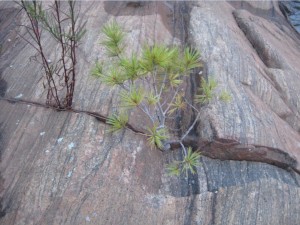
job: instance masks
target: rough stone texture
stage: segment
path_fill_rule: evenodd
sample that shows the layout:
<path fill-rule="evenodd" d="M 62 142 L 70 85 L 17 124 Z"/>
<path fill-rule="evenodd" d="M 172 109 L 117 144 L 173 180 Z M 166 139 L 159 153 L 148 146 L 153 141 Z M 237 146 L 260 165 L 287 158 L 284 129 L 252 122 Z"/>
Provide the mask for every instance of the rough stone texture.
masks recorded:
<path fill-rule="evenodd" d="M 300 19 L 300 11 L 299 13 L 300 2 L 298 1 L 280 1 L 279 4 L 279 6 L 282 11 L 283 12 L 290 23 L 297 31 L 298 32 L 300 33 L 300 23 L 299 25 Z"/>
<path fill-rule="evenodd" d="M 203 59 L 207 64 L 207 76 L 215 76 L 221 87 L 225 88 L 231 95 L 233 99 L 229 105 L 221 102 L 216 102 L 210 105 L 210 109 L 205 109 L 205 115 L 200 128 L 201 138 L 209 140 L 216 139 L 226 143 L 230 140 L 237 142 L 230 148 L 235 148 L 243 155 L 263 153 L 259 157 L 273 160 L 275 164 L 279 160 L 299 171 L 299 165 L 296 161 L 300 159 L 299 112 L 299 73 L 300 69 L 298 61 L 300 54 L 300 43 L 299 36 L 284 19 L 276 3 L 270 2 L 268 11 L 266 3 L 253 3 L 249 5 L 236 3 L 231 5 L 225 2 L 217 2 L 213 3 L 200 3 L 192 9 L 190 25 L 190 37 L 195 45 L 202 49 Z M 259 11 L 254 8 L 255 4 L 265 6 Z M 236 156 L 226 155 L 222 158 L 232 159 Z M 227 148 L 226 144 L 219 152 Z M 282 151 L 288 153 L 280 156 Z M 259 148 L 263 148 L 262 152 Z"/>
<path fill-rule="evenodd" d="M 167 176 L 164 169 L 167 162 L 182 157 L 178 151 L 164 153 L 148 147 L 144 138 L 128 130 L 114 135 L 105 132 L 107 126 L 94 118 L 81 113 L 60 112 L 30 105 L 0 101 L 0 151 L 1 155 L 0 174 L 0 224 L 71 224 L 115 224 L 162 224 L 167 225 L 182 224 L 233 225 L 247 224 L 298 225 L 300 220 L 300 175 L 293 170 L 299 168 L 299 133 L 298 72 L 299 41 L 278 10 L 277 3 L 216 3 L 154 2 L 150 3 L 106 2 L 82 2 L 81 10 L 88 20 L 88 32 L 80 51 L 80 65 L 74 101 L 76 108 L 91 110 L 106 115 L 111 109 L 118 90 L 108 88 L 88 75 L 94 59 L 103 57 L 103 49 L 96 44 L 100 39 L 98 31 L 105 22 L 114 19 L 123 24 L 128 32 L 129 46 L 137 50 L 144 41 L 155 41 L 168 43 L 190 41 L 202 50 L 205 63 L 204 75 L 215 75 L 221 86 L 232 93 L 233 99 L 229 105 L 214 102 L 202 113 L 208 115 L 200 122 L 197 139 L 200 145 L 205 144 L 205 154 L 215 158 L 247 159 L 278 164 L 286 169 L 259 162 L 219 160 L 202 157 L 196 174 L 177 178 Z M 29 61 L 28 56 L 33 55 L 32 49 L 17 37 L 14 19 L 18 22 L 24 18 L 11 2 L 0 2 L 0 27 L 1 31 L 0 90 L 1 97 L 19 97 L 43 102 L 44 96 L 40 75 L 40 67 Z M 45 43 L 53 57 L 53 43 L 47 39 Z M 137 115 L 136 122 L 143 119 Z"/>

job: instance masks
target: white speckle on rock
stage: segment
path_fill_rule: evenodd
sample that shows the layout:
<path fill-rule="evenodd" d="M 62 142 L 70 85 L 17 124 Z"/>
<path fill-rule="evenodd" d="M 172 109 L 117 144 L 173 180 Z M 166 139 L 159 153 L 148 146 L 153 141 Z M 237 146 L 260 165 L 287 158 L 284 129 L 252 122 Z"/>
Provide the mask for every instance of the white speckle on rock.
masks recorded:
<path fill-rule="evenodd" d="M 90 217 L 88 216 L 86 216 L 85 220 L 88 222 L 90 222 Z"/>
<path fill-rule="evenodd" d="M 24 95 L 22 94 L 18 94 L 20 95 L 15 96 L 15 98 L 20 98 Z"/>
<path fill-rule="evenodd" d="M 69 171 L 67 176 L 69 179 L 72 175 L 73 171 Z"/>
<path fill-rule="evenodd" d="M 56 140 L 58 141 L 56 142 L 61 143 L 63 140 L 63 138 L 60 138 Z"/>
<path fill-rule="evenodd" d="M 165 199 L 163 196 L 159 195 L 146 195 L 145 198 L 145 202 L 149 204 L 150 207 L 157 209 L 161 208 L 162 205 L 164 205 Z"/>
<path fill-rule="evenodd" d="M 49 150 L 44 151 L 47 153 L 49 153 Z"/>
<path fill-rule="evenodd" d="M 75 147 L 75 145 L 72 141 L 68 146 L 69 150 L 70 150 Z"/>
<path fill-rule="evenodd" d="M 6 40 L 9 42 L 11 42 L 11 39 Z"/>
<path fill-rule="evenodd" d="M 42 132 L 41 131 L 40 136 L 42 136 L 46 133 L 44 132 Z"/>

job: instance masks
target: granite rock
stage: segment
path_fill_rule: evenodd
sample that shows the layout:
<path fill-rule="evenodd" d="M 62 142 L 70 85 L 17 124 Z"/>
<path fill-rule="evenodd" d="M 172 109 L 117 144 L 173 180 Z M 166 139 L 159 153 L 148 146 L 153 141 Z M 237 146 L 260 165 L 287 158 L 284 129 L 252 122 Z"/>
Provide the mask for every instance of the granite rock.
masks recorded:
<path fill-rule="evenodd" d="M 251 3 L 203 2 L 94 2 L 81 2 L 81 13 L 88 19 L 86 36 L 79 50 L 79 64 L 76 91 L 74 98 L 74 108 L 92 111 L 107 115 L 112 109 L 118 89 L 110 89 L 88 74 L 95 60 L 104 57 L 103 48 L 98 45 L 100 39 L 99 30 L 104 23 L 115 19 L 124 26 L 128 34 L 127 40 L 132 49 L 138 51 L 143 43 L 161 42 L 182 44 L 189 43 L 201 50 L 205 64 L 203 76 L 215 76 L 221 88 L 228 90 L 233 98 L 228 105 L 215 101 L 202 109 L 203 116 L 197 128 L 189 138 L 192 144 L 203 148 L 203 156 L 195 174 L 178 177 L 169 177 L 165 170 L 166 164 L 182 157 L 180 151 L 162 152 L 149 148 L 144 137 L 129 130 L 115 134 L 106 133 L 108 126 L 86 113 L 60 112 L 47 108 L 0 99 L 0 224 L 8 225 L 35 224 L 106 224 L 146 224 L 180 225 L 197 224 L 217 225 L 249 224 L 296 225 L 300 222 L 299 129 L 299 63 L 299 38 L 282 15 L 276 2 Z M 2 47 L 0 58 L 0 96 L 7 98 L 19 97 L 23 99 L 44 102 L 45 94 L 42 87 L 40 66 L 28 59 L 35 52 L 16 35 L 23 30 L 16 25 L 26 19 L 13 2 L 0 2 L 0 43 Z M 49 51 L 49 59 L 53 56 L 53 42 L 46 36 L 45 45 Z M 189 83 L 192 96 L 199 84 L 194 76 Z M 134 126 L 144 119 L 137 113 Z M 186 113 L 184 121 L 190 121 L 192 114 Z"/>

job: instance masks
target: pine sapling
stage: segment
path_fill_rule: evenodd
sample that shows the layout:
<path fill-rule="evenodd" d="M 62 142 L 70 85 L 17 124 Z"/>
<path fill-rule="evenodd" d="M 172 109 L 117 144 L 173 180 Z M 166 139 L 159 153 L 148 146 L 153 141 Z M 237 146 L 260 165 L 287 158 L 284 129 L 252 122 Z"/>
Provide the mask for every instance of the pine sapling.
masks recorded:
<path fill-rule="evenodd" d="M 124 44 L 125 33 L 115 21 L 105 25 L 102 31 L 104 35 L 104 41 L 100 43 L 106 48 L 107 55 L 111 57 L 109 64 L 104 62 L 96 64 L 92 72 L 94 76 L 99 78 L 102 82 L 110 86 L 116 86 L 121 89 L 117 103 L 117 108 L 122 109 L 122 114 L 115 113 L 110 116 L 108 122 L 112 131 L 117 131 L 125 128 L 128 121 L 128 116 L 123 116 L 124 113 L 128 115 L 130 110 L 138 110 L 147 118 L 144 132 L 150 145 L 164 151 L 170 149 L 172 143 L 176 143 L 180 146 L 184 156 L 182 161 L 176 161 L 168 165 L 167 169 L 170 174 L 177 175 L 190 172 L 195 174 L 196 168 L 199 164 L 200 153 L 197 151 L 193 151 L 191 147 L 184 145 L 185 139 L 195 126 L 200 118 L 200 111 L 197 106 L 188 100 L 183 91 L 189 75 L 192 70 L 202 66 L 200 58 L 201 54 L 195 49 L 187 47 L 182 50 L 176 46 L 168 46 L 155 44 L 151 46 L 146 44 L 139 55 L 135 53 L 125 54 L 125 42 Z M 188 108 L 193 110 L 196 114 L 195 119 L 187 129 L 183 131 L 181 137 L 176 137 L 172 131 L 170 124 L 179 113 Z M 216 81 L 212 79 L 206 80 L 202 78 L 201 86 L 198 95 L 196 95 L 194 100 L 198 103 L 205 104 L 212 100 L 216 95 L 215 91 L 217 86 Z M 229 97 L 222 93 L 222 99 L 226 100 Z"/>

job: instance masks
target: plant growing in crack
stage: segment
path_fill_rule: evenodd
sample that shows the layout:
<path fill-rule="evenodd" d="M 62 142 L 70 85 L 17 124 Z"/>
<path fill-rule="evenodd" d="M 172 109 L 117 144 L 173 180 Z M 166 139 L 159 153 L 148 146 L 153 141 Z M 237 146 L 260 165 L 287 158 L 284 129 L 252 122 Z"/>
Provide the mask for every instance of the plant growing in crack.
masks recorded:
<path fill-rule="evenodd" d="M 25 1 L 21 0 L 19 4 L 26 14 L 31 25 L 20 25 L 25 28 L 27 36 L 19 35 L 37 51 L 37 54 L 32 58 L 42 65 L 45 75 L 45 82 L 42 83 L 47 92 L 47 97 L 46 104 L 52 106 L 62 109 L 68 109 L 72 108 L 73 97 L 75 88 L 76 76 L 77 53 L 76 50 L 79 44 L 79 42 L 86 32 L 85 27 L 85 23 L 80 24 L 75 8 L 76 2 L 71 0 L 64 3 L 60 1 L 55 1 L 47 10 L 43 7 L 42 2 L 32 1 Z M 49 59 L 49 49 L 46 49 L 43 39 L 45 32 L 53 38 L 57 44 L 57 57 L 54 61 Z M 67 4 L 67 7 L 63 7 L 62 4 Z"/>
<path fill-rule="evenodd" d="M 180 146 L 184 156 L 182 161 L 176 161 L 168 165 L 167 169 L 170 174 L 177 175 L 183 172 L 188 173 L 188 172 L 195 173 L 195 168 L 199 163 L 200 154 L 199 151 L 193 151 L 191 147 L 185 145 L 185 139 L 190 133 L 197 123 L 200 117 L 200 111 L 194 102 L 203 104 L 207 103 L 216 97 L 216 90 L 217 85 L 216 81 L 212 79 L 206 80 L 202 78 L 201 86 L 198 95 L 190 102 L 184 92 L 189 75 L 193 69 L 201 67 L 200 54 L 197 50 L 187 47 L 181 50 L 176 46 L 152 45 L 154 46 L 145 45 L 142 50 L 140 56 L 134 53 L 126 54 L 124 40 L 125 34 L 121 27 L 115 22 L 104 25 L 102 31 L 106 39 L 101 43 L 106 49 L 107 54 L 112 58 L 109 62 L 97 62 L 92 71 L 92 75 L 98 78 L 104 83 L 112 87 L 117 86 L 121 88 L 118 99 L 118 111 L 109 116 L 107 123 L 111 126 L 110 131 L 115 132 L 127 127 L 130 110 L 137 110 L 145 116 L 145 129 L 141 134 L 145 135 L 150 145 L 164 151 L 171 149 L 172 145 Z M 182 133 L 179 138 L 177 134 L 172 133 L 172 123 L 183 111 L 188 109 L 193 110 L 196 116 L 193 122 Z M 227 95 L 223 94 L 225 99 L 230 98 Z"/>

